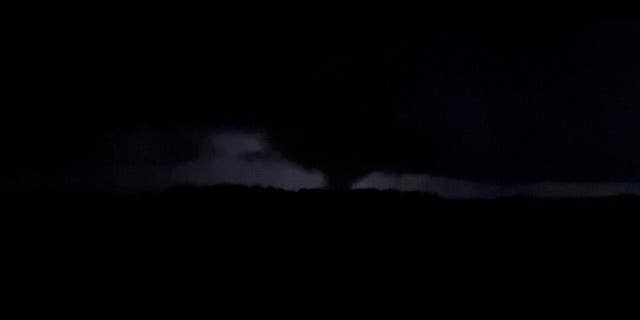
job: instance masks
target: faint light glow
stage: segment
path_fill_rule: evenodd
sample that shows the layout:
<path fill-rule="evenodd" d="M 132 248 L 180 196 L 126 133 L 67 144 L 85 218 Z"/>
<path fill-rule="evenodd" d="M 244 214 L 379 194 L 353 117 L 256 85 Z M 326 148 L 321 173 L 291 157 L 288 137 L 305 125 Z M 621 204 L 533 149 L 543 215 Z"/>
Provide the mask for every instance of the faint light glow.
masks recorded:
<path fill-rule="evenodd" d="M 485 199 L 503 197 L 522 196 L 547 198 L 552 197 L 597 197 L 614 196 L 624 194 L 640 194 L 640 183 L 565 183 L 551 182 L 506 186 L 472 182 L 459 179 L 432 176 L 425 174 L 402 174 L 375 172 L 366 176 L 354 185 L 354 189 L 368 189 L 429 192 L 447 198 L 455 199 L 478 198 Z"/>
<path fill-rule="evenodd" d="M 201 146 L 199 157 L 192 161 L 172 166 L 157 166 L 119 167 L 114 176 L 120 177 L 119 189 L 131 191 L 164 188 L 180 184 L 202 185 L 235 184 L 250 186 L 275 187 L 287 190 L 312 189 L 319 189 L 324 187 L 324 175 L 318 171 L 309 171 L 297 164 L 287 160 L 270 146 L 264 135 L 258 133 L 235 131 L 212 132 Z M 491 198 L 515 196 L 546 197 L 594 197 L 613 196 L 623 194 L 640 194 L 640 183 L 562 183 L 552 182 L 505 186 L 473 182 L 458 179 L 421 174 L 380 172 L 374 172 L 361 179 L 354 185 L 353 189 L 370 189 L 426 192 L 453 199 L 480 198 L 487 199 Z M 91 176 L 79 173 L 74 176 Z"/>
<path fill-rule="evenodd" d="M 228 184 L 240 184 L 250 186 L 275 187 L 290 190 L 297 190 L 305 188 L 321 188 L 323 184 L 323 175 L 319 172 L 305 170 L 300 166 L 287 160 L 271 148 L 264 137 L 258 133 L 236 132 L 220 132 L 211 134 L 201 152 L 201 156 L 194 161 L 178 166 L 171 171 L 176 183 L 203 185 Z M 268 154 L 268 157 L 248 157 L 254 154 Z"/>

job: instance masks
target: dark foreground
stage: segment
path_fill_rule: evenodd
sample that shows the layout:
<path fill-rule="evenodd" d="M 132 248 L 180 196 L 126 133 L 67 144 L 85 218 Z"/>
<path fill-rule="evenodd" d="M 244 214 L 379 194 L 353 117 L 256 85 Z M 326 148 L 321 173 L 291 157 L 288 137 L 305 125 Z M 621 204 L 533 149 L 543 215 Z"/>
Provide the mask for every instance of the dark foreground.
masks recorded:
<path fill-rule="evenodd" d="M 437 318 L 466 319 L 609 319 L 612 312 L 629 314 L 640 304 L 639 278 L 640 266 L 640 200 L 632 197 L 586 200 L 540 200 L 510 199 L 490 201 L 445 201 L 427 195 L 367 191 L 336 193 L 313 191 L 292 193 L 269 190 L 232 188 L 179 189 L 157 194 L 61 194 L 8 196 L 2 205 L 0 232 L 1 286 L 15 298 L 28 302 L 23 312 L 62 309 L 74 311 L 90 309 L 100 314 L 157 315 L 203 313 L 213 316 L 266 317 L 273 313 L 300 319 L 355 317 L 375 315 L 398 319 L 415 312 Z"/>

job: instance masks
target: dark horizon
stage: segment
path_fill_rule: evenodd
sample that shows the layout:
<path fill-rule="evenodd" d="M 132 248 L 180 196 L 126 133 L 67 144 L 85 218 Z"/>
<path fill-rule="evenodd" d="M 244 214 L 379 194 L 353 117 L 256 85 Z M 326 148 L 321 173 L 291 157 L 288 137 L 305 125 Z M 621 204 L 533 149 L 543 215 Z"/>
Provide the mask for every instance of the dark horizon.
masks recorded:
<path fill-rule="evenodd" d="M 7 177 L 1 189 L 152 189 L 178 183 L 214 184 L 220 182 L 269 185 L 289 188 L 326 186 L 333 189 L 346 189 L 363 184 L 373 187 L 433 191 L 459 198 L 509 193 L 586 196 L 639 192 L 640 160 L 636 140 L 640 133 L 640 80 L 639 47 L 640 21 L 631 18 L 521 17 L 182 17 L 119 17 L 64 19 L 8 19 L 2 22 L 6 47 L 4 92 L 0 97 L 3 108 L 3 163 Z M 410 188 L 396 180 L 412 180 Z"/>
<path fill-rule="evenodd" d="M 97 177 L 90 172 L 78 170 L 62 173 L 65 177 L 75 177 L 75 179 L 62 179 L 52 185 L 47 185 L 35 177 L 30 181 L 23 176 L 23 183 L 4 190 L 16 192 L 62 191 L 67 192 L 137 192 L 160 191 L 182 186 L 204 187 L 222 185 L 235 185 L 251 187 L 268 187 L 291 191 L 306 189 L 327 189 L 326 177 L 319 170 L 308 170 L 296 163 L 286 159 L 279 153 L 272 149 L 261 134 L 245 130 L 228 130 L 211 133 L 206 140 L 210 150 L 200 150 L 200 155 L 194 159 L 177 166 L 161 166 L 148 168 L 134 167 L 120 167 L 109 175 Z M 356 180 L 350 188 L 354 190 L 371 189 L 430 193 L 447 199 L 486 199 L 519 196 L 549 198 L 609 197 L 623 195 L 640 195 L 640 183 L 595 183 L 541 182 L 522 184 L 499 185 L 431 175 L 377 171 L 368 174 Z"/>

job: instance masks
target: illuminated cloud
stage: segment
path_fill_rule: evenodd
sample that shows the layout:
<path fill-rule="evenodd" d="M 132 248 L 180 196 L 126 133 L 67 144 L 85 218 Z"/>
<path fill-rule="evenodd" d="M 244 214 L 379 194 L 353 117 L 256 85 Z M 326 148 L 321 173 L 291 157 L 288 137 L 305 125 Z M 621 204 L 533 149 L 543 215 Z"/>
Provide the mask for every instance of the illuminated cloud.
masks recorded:
<path fill-rule="evenodd" d="M 273 187 L 290 190 L 323 188 L 325 178 L 321 172 L 307 170 L 297 164 L 286 159 L 270 145 L 264 135 L 253 132 L 231 131 L 219 131 L 209 134 L 200 148 L 198 157 L 190 161 L 172 165 L 154 165 L 120 166 L 114 174 L 120 190 L 146 190 L 164 188 L 182 184 L 198 185 L 235 184 L 249 186 Z M 425 174 L 374 172 L 354 183 L 353 189 L 370 189 L 429 192 L 447 198 L 491 198 L 513 196 L 554 197 L 614 196 L 621 194 L 640 194 L 640 183 L 559 183 L 551 182 L 505 186 L 474 182 Z M 75 174 L 74 176 L 90 176 L 86 174 Z"/>
<path fill-rule="evenodd" d="M 203 146 L 200 158 L 174 168 L 171 173 L 177 183 L 185 183 L 199 185 L 230 184 L 239 184 L 253 186 L 275 187 L 290 190 L 297 190 L 303 188 L 320 188 L 323 184 L 323 178 L 322 174 L 305 170 L 300 166 L 285 159 L 270 147 L 263 136 L 254 133 L 238 132 L 219 132 L 211 135 Z"/>

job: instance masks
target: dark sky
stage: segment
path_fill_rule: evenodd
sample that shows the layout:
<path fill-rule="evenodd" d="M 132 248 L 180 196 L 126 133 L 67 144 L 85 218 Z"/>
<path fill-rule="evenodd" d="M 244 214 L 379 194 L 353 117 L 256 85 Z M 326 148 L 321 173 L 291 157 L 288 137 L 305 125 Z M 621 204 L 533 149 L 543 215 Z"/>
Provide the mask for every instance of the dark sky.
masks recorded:
<path fill-rule="evenodd" d="M 2 20 L 2 81 L 0 94 L 4 177 L 3 188 L 72 188 L 119 189 L 161 186 L 181 182 L 265 184 L 290 188 L 321 186 L 323 178 L 334 187 L 374 184 L 407 189 L 406 185 L 431 185 L 430 191 L 449 185 L 466 186 L 482 193 L 572 193 L 589 195 L 611 192 L 634 192 L 640 171 L 640 153 L 636 145 L 640 116 L 640 22 L 630 18 L 506 17 L 111 17 L 107 18 Z"/>

